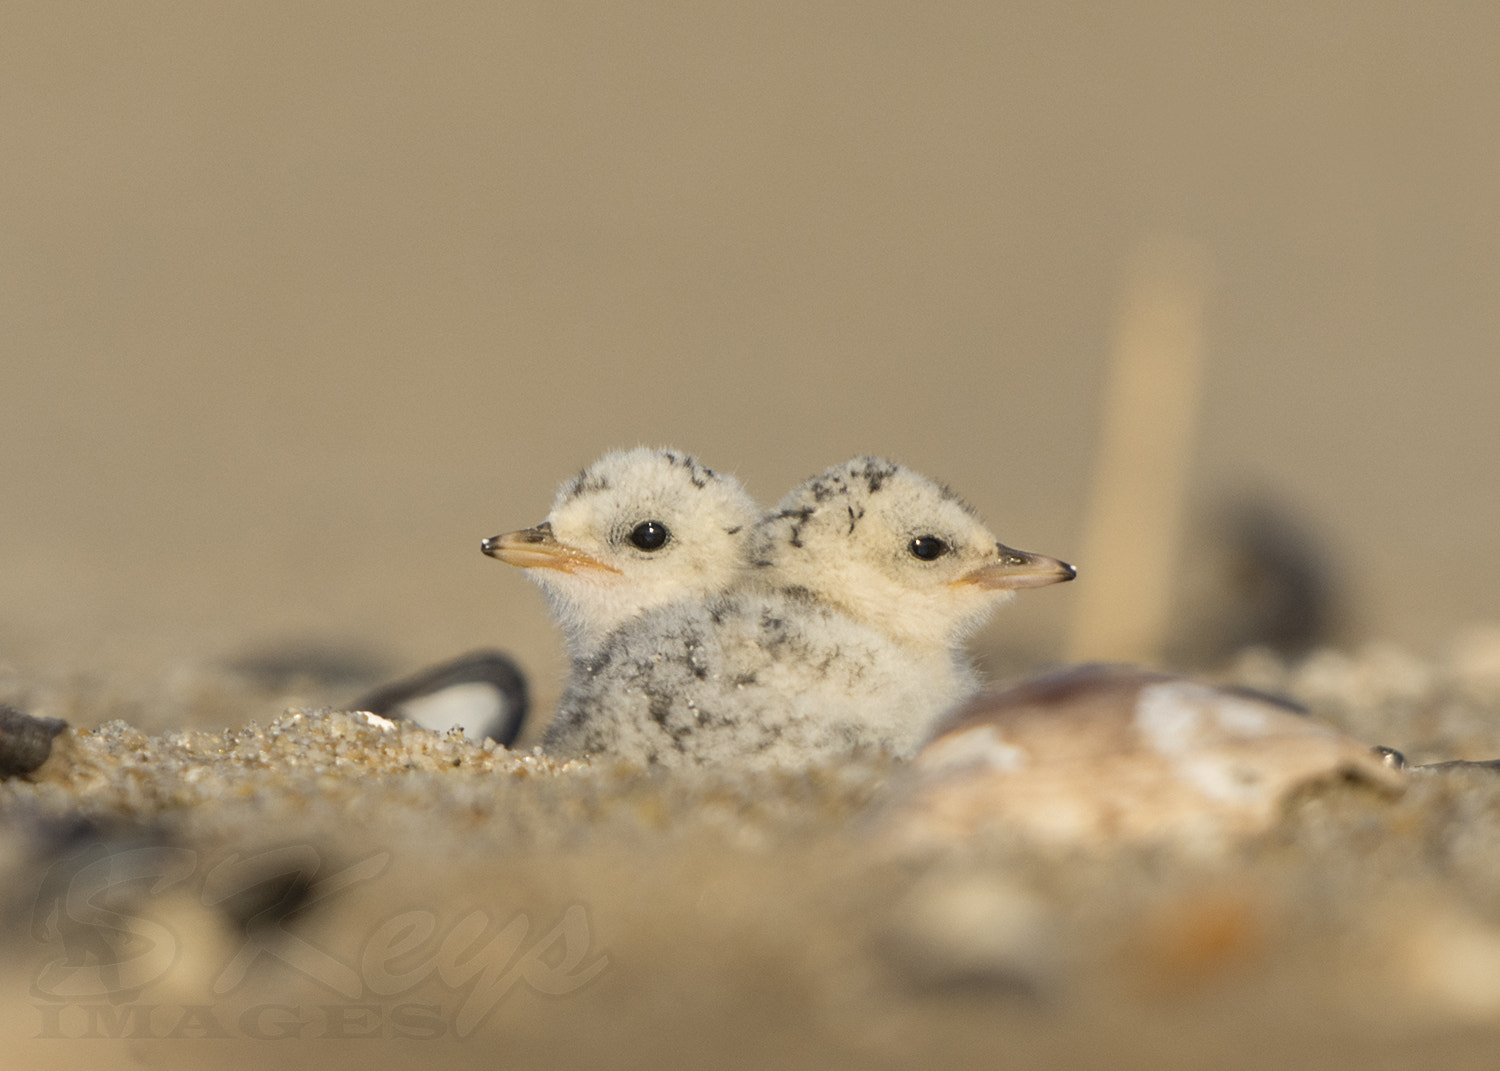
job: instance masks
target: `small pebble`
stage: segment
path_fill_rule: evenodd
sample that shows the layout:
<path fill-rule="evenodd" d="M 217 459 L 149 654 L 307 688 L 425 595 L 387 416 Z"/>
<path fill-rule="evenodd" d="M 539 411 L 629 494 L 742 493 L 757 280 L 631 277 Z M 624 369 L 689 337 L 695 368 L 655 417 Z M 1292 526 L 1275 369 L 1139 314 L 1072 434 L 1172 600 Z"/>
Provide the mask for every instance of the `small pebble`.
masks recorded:
<path fill-rule="evenodd" d="M 54 738 L 69 726 L 62 719 L 33 717 L 7 705 L 0 705 L 0 780 L 28 774 L 40 767 L 50 755 Z"/>

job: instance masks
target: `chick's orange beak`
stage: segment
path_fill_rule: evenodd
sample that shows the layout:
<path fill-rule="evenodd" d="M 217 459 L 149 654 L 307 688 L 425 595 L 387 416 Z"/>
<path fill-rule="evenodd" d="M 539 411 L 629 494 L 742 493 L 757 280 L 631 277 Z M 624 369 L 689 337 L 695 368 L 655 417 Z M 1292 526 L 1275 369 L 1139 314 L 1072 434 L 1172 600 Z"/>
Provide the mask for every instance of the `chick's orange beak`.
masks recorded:
<path fill-rule="evenodd" d="M 1076 570 L 1072 565 L 1052 557 L 1013 549 L 997 543 L 998 556 L 964 575 L 957 583 L 974 585 L 987 590 L 1009 590 L 1038 587 L 1073 580 L 1076 576 Z"/>
<path fill-rule="evenodd" d="M 517 567 L 552 569 L 571 574 L 584 570 L 593 570 L 615 573 L 619 571 L 576 548 L 557 540 L 553 534 L 549 522 L 538 526 L 491 537 L 482 541 L 481 548 L 485 554 Z"/>

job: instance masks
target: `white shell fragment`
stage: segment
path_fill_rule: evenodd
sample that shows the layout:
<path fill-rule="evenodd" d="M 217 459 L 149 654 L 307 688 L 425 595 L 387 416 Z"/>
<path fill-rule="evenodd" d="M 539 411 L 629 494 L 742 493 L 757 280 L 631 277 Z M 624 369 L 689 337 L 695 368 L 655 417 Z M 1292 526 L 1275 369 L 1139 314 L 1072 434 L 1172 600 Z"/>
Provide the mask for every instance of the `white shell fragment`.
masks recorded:
<path fill-rule="evenodd" d="M 1349 777 L 1395 791 L 1404 786 L 1406 775 L 1386 764 L 1366 745 L 1309 719 L 1287 702 L 1256 693 L 1215 687 L 1189 679 L 1122 666 L 1090 665 L 1050 674 L 1004 691 L 984 693 L 943 719 L 916 758 L 889 816 L 901 840 L 921 842 L 967 837 L 986 832 L 1009 833 L 1059 845 L 1088 847 L 1124 842 L 1165 842 L 1210 847 L 1272 827 L 1291 793 L 1313 783 Z"/>
<path fill-rule="evenodd" d="M 394 731 L 398 728 L 395 722 L 379 715 L 368 711 L 358 711 L 358 715 L 362 717 L 368 724 L 385 731 Z"/>

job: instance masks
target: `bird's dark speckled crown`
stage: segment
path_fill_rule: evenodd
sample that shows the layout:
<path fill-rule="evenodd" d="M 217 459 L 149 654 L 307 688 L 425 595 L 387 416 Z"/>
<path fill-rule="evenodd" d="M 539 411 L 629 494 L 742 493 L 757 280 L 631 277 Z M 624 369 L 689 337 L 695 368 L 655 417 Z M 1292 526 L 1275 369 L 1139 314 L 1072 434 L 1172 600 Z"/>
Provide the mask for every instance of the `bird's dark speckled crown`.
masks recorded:
<path fill-rule="evenodd" d="M 800 549 L 803 545 L 803 534 L 808 524 L 835 511 L 847 519 L 847 533 L 852 535 L 866 511 L 865 503 L 872 496 L 880 493 L 904 469 L 894 462 L 876 456 L 862 456 L 829 469 L 805 482 L 783 501 L 778 509 L 767 516 L 760 526 L 760 553 L 754 555 L 754 565 L 769 567 L 772 548 L 778 544 Z M 970 505 L 945 486 L 933 483 L 943 498 L 954 503 L 977 520 L 977 513 Z"/>
<path fill-rule="evenodd" d="M 690 455 L 672 450 L 663 450 L 655 452 L 666 464 L 684 469 L 690 482 L 697 488 L 702 489 L 718 479 L 717 474 Z M 596 464 L 580 471 L 563 489 L 562 496 L 567 501 L 583 495 L 608 491 L 612 486 L 607 476 L 596 470 L 600 467 Z"/>

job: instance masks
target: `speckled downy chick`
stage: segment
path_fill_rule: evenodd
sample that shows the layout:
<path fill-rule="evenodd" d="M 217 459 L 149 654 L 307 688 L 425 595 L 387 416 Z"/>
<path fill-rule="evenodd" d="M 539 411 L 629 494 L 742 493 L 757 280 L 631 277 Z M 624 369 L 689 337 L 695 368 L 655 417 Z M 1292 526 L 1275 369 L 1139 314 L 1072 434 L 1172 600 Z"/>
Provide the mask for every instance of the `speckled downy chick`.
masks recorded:
<path fill-rule="evenodd" d="M 861 752 L 910 753 L 933 718 L 974 692 L 978 682 L 963 653 L 963 641 L 1013 591 L 1073 579 L 1073 568 L 1055 559 L 1013 550 L 998 543 L 970 508 L 949 491 L 910 470 L 880 458 L 859 457 L 804 482 L 758 525 L 751 543 L 752 569 L 738 589 L 716 599 L 660 607 L 621 629 L 575 674 L 542 746 L 557 756 L 612 755 L 631 763 L 677 765 L 725 762 L 760 766 L 809 764 Z"/>
<path fill-rule="evenodd" d="M 559 488 L 547 518 L 537 526 L 485 539 L 483 552 L 522 569 L 543 589 L 575 660 L 593 655 L 610 633 L 643 612 L 671 602 L 704 598 L 732 586 L 746 568 L 746 543 L 763 512 L 732 476 L 715 472 L 680 450 L 644 447 L 606 454 Z"/>

